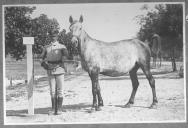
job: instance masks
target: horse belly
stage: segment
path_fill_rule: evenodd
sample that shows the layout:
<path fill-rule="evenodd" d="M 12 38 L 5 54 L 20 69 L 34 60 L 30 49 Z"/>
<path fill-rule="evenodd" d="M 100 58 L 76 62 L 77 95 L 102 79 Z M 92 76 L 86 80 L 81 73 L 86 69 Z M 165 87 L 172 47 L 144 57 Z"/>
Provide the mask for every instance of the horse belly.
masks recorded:
<path fill-rule="evenodd" d="M 100 73 L 100 74 L 113 77 L 116 77 L 125 75 L 127 73 L 121 72 L 120 72 L 112 70 L 108 69 L 110 70 L 104 70 L 101 72 Z"/>
<path fill-rule="evenodd" d="M 137 60 L 137 58 L 133 56 L 129 55 L 131 56 L 125 56 L 125 55 L 121 57 L 120 58 L 116 57 L 112 59 L 112 58 L 105 59 L 105 60 L 101 62 L 103 62 L 100 66 L 100 70 L 101 74 L 109 76 L 121 76 L 127 73 L 134 67 Z"/>

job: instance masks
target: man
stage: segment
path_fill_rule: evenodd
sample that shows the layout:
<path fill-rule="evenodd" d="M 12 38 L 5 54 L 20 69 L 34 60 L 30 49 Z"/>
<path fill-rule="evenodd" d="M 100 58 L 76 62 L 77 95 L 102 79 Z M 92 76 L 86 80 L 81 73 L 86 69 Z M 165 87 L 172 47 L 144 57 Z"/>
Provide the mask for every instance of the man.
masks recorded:
<path fill-rule="evenodd" d="M 64 60 L 67 60 L 68 52 L 65 46 L 57 41 L 58 37 L 58 31 L 56 30 L 52 30 L 49 34 L 52 39 L 52 42 L 48 45 L 43 48 L 43 51 L 41 55 L 42 59 L 41 66 L 48 71 L 47 72 L 50 86 L 50 90 L 51 98 L 52 108 L 49 112 L 49 115 L 56 114 L 58 115 L 62 113 L 63 92 L 62 86 L 64 85 L 64 75 L 65 73 Z M 55 107 L 57 107 L 57 109 L 55 112 Z"/>

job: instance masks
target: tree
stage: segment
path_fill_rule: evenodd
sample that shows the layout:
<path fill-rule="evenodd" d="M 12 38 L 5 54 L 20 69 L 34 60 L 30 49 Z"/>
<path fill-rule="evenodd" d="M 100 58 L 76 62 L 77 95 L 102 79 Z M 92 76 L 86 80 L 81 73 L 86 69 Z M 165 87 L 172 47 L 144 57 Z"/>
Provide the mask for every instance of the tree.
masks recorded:
<path fill-rule="evenodd" d="M 152 33 L 156 33 L 160 35 L 161 36 L 163 41 L 162 44 L 162 48 L 165 49 L 169 49 L 170 51 L 170 55 L 169 53 L 170 59 L 171 57 L 173 71 L 176 71 L 175 54 L 175 50 L 180 49 L 178 50 L 182 50 L 183 46 L 183 42 L 182 38 L 183 32 L 183 8 L 181 4 L 168 4 L 164 5 L 156 5 L 155 7 L 156 11 L 148 11 L 147 15 L 146 16 L 142 15 L 136 17 L 136 18 L 141 26 L 140 30 L 137 37 L 143 41 L 147 40 L 146 39 L 150 41 L 152 34 Z M 145 5 L 142 9 L 142 10 L 146 10 L 149 9 Z"/>
<path fill-rule="evenodd" d="M 10 55 L 17 59 L 21 59 L 25 54 L 25 47 L 22 43 L 22 37 L 27 34 L 28 34 L 28 29 L 31 25 L 31 20 L 30 15 L 35 9 L 35 7 L 5 7 L 5 18 L 4 16 L 5 22 L 5 55 L 11 54 Z"/>
<path fill-rule="evenodd" d="M 71 43 L 72 35 L 69 31 L 67 34 L 65 29 L 63 29 L 59 34 L 59 38 L 58 39 L 60 43 L 65 45 L 68 50 L 69 54 L 69 59 L 73 59 L 74 54 L 75 55 L 78 55 L 78 48 L 77 48 L 73 45 Z"/>
<path fill-rule="evenodd" d="M 46 14 L 41 14 L 40 16 L 32 20 L 32 29 L 31 36 L 35 37 L 35 45 L 33 46 L 33 50 L 35 54 L 40 54 L 42 51 L 42 46 L 49 44 L 51 40 L 50 36 L 48 35 L 49 33 L 52 29 L 59 30 L 59 24 L 56 19 L 49 19 Z"/>
<path fill-rule="evenodd" d="M 10 54 L 13 58 L 16 58 L 16 60 L 22 59 L 25 55 L 25 47 L 23 44 L 22 37 L 26 36 L 30 36 L 34 37 L 35 41 L 35 43 L 33 46 L 33 52 L 36 54 L 40 54 L 42 50 L 42 46 L 43 46 L 49 43 L 51 39 L 50 38 L 47 33 L 53 29 L 59 30 L 59 24 L 56 19 L 49 19 L 45 14 L 41 14 L 39 17 L 32 19 L 30 16 L 32 13 L 36 8 L 37 7 L 27 7 L 23 6 L 25 7 L 6 7 L 5 10 L 5 53 L 6 55 Z"/>

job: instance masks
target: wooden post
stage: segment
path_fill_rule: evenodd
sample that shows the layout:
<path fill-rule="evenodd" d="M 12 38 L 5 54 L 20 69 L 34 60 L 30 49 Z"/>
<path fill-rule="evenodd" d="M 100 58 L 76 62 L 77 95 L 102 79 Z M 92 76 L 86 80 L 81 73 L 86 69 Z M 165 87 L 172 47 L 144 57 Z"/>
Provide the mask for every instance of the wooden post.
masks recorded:
<path fill-rule="evenodd" d="M 27 45 L 26 46 L 27 62 L 27 77 L 28 93 L 28 114 L 30 115 L 34 115 L 34 105 L 33 90 L 33 82 L 34 78 L 33 69 L 33 57 L 32 50 L 32 46 L 34 43 L 34 37 L 23 37 L 23 44 Z"/>
<path fill-rule="evenodd" d="M 10 81 L 10 86 L 12 87 L 13 86 L 12 81 L 12 75 Z"/>

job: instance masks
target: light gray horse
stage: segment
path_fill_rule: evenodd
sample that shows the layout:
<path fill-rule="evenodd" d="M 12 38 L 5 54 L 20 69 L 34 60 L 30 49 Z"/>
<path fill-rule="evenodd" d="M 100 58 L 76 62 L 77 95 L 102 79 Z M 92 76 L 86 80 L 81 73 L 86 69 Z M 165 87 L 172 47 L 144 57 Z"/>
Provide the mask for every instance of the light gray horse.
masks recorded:
<path fill-rule="evenodd" d="M 153 58 L 153 66 L 156 67 L 157 65 L 157 61 L 159 58 L 160 64 L 159 62 L 159 66 L 161 66 L 161 37 L 157 34 L 153 34 L 151 41 L 151 55 Z"/>
<path fill-rule="evenodd" d="M 139 40 L 135 39 L 127 40 L 123 40 L 115 42 L 108 43 L 91 38 L 84 30 L 82 26 L 83 19 L 82 15 L 79 20 L 80 21 L 74 20 L 71 15 L 69 19 L 70 25 L 70 30 L 73 36 L 72 43 L 78 47 L 81 58 L 82 66 L 88 73 L 91 79 L 92 83 L 92 87 L 93 101 L 92 110 L 101 110 L 101 106 L 103 106 L 103 102 L 100 89 L 99 80 L 99 74 L 110 76 L 121 76 L 129 72 L 132 83 L 133 90 L 129 100 L 125 107 L 130 107 L 133 105 L 136 92 L 139 84 L 137 76 L 137 71 L 140 67 L 146 76 L 152 89 L 153 98 L 153 102 L 149 108 L 155 108 L 157 104 L 157 100 L 155 86 L 155 81 L 150 71 L 150 50 L 148 46 Z"/>

